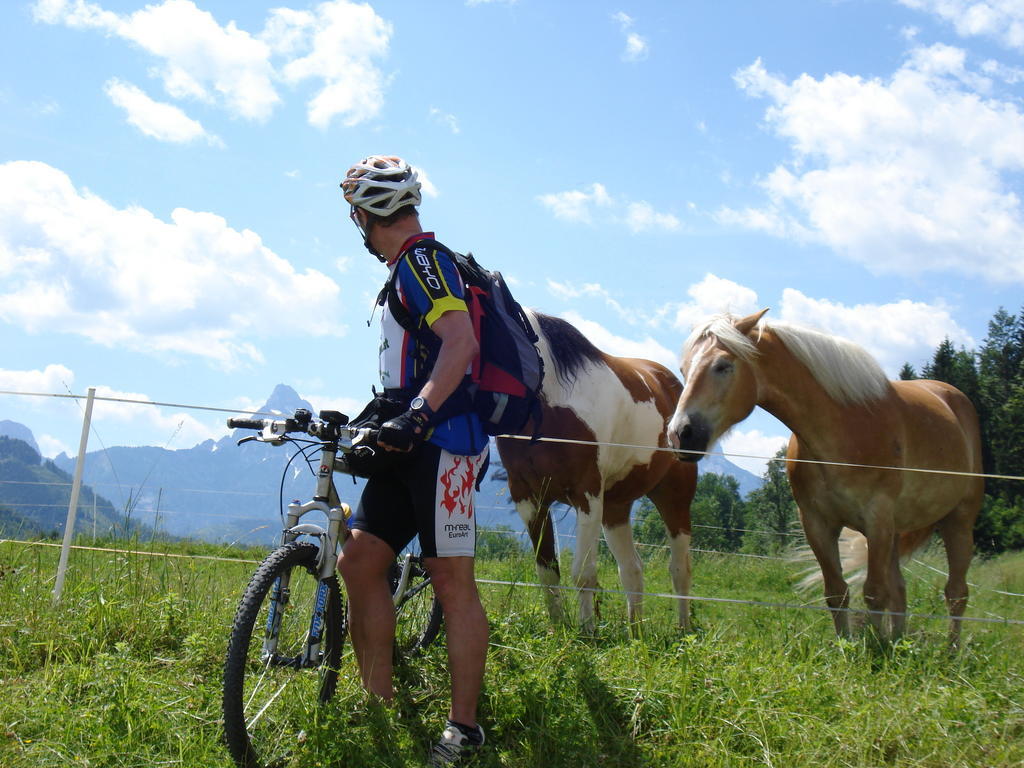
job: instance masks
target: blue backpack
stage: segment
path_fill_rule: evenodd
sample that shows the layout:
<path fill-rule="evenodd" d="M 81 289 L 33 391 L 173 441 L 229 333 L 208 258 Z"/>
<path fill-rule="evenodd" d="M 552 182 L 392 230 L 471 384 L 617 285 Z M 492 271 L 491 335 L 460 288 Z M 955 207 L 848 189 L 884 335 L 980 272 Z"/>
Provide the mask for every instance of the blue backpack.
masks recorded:
<path fill-rule="evenodd" d="M 537 349 L 538 336 L 529 323 L 522 308 L 512 295 L 500 272 L 484 269 L 471 254 L 464 255 L 452 251 L 435 240 L 418 240 L 415 247 L 423 246 L 449 254 L 465 284 L 465 298 L 480 351 L 472 365 L 468 386 L 473 408 L 480 418 L 484 431 L 489 435 L 516 434 L 525 427 L 530 418 L 534 418 L 534 436 L 538 436 L 541 417 L 540 392 L 543 379 L 543 362 Z M 418 328 L 400 299 L 395 285 L 397 269 L 381 291 L 380 304 L 386 299 L 390 312 L 402 328 L 428 344 L 437 344 L 437 338 L 428 327 Z"/>

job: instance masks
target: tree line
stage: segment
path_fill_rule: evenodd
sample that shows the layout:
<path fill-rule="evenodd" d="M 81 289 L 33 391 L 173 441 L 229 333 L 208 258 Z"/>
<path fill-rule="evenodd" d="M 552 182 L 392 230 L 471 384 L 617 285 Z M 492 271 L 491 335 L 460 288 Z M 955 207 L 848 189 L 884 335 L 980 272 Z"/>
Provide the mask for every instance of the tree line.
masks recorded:
<path fill-rule="evenodd" d="M 979 415 L 982 439 L 983 467 L 986 474 L 1024 477 L 1024 308 L 1015 316 L 1001 307 L 989 322 L 987 336 L 978 349 L 957 348 L 948 337 L 939 344 L 930 361 L 923 366 L 919 375 L 912 365 L 905 363 L 900 373 L 902 379 L 924 378 L 944 381 L 958 388 L 971 399 Z M 1016 480 L 986 479 L 986 495 L 984 505 L 975 528 L 976 546 L 982 551 L 991 553 L 1024 548 L 1024 482 Z"/>
<path fill-rule="evenodd" d="M 790 547 L 794 542 L 803 543 L 797 517 L 797 510 L 786 474 L 784 461 L 770 461 L 762 478 L 762 485 L 742 498 L 738 481 L 733 476 L 708 473 L 700 474 L 691 510 L 692 536 L 691 545 L 694 549 L 755 554 L 776 554 Z M 634 518 L 634 536 L 638 542 L 657 545 L 666 544 L 666 532 L 656 508 L 644 497 Z M 774 455 L 775 460 L 785 458 L 784 447 Z"/>

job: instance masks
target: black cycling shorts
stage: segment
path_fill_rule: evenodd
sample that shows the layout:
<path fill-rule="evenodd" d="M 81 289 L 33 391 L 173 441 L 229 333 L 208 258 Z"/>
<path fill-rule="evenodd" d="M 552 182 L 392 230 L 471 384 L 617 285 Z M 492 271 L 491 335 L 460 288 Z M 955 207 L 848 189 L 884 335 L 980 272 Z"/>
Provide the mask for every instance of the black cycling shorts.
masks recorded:
<path fill-rule="evenodd" d="M 398 555 L 418 534 L 423 557 L 474 556 L 476 540 L 476 518 L 474 506 L 474 485 L 488 452 L 487 447 L 477 456 L 464 456 L 451 453 L 433 444 L 425 443 L 417 448 L 408 463 L 404 463 L 400 471 L 376 475 L 368 479 L 355 513 L 350 521 L 350 527 L 373 534 L 387 543 Z"/>

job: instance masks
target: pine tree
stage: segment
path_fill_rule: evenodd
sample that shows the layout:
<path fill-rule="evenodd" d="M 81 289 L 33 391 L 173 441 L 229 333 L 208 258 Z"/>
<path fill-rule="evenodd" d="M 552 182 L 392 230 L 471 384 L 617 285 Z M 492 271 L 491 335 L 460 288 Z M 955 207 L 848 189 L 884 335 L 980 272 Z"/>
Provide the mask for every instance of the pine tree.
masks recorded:
<path fill-rule="evenodd" d="M 749 494 L 746 501 L 746 526 L 749 530 L 743 538 L 743 551 L 762 553 L 779 551 L 788 547 L 792 540 L 791 534 L 797 519 L 797 507 L 789 484 L 784 461 L 778 461 L 786 457 L 786 448 L 782 448 L 774 455 L 775 461 L 770 461 L 763 476 L 763 485 Z"/>

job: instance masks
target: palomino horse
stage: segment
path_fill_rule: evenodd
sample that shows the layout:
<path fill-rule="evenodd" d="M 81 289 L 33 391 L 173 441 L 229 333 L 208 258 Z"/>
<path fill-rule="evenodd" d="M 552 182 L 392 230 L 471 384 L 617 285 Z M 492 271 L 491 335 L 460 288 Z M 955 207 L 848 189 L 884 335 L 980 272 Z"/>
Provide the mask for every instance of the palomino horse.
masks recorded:
<path fill-rule="evenodd" d="M 667 447 L 666 426 L 683 387 L 669 369 L 649 360 L 622 358 L 604 354 L 567 321 L 537 313 L 527 313 L 540 339 L 538 346 L 547 372 L 543 382 L 541 431 L 544 438 L 581 441 L 587 444 L 499 438 L 496 443 L 509 478 L 509 493 L 528 529 L 534 548 L 539 579 L 552 588 L 547 591 L 548 610 L 554 621 L 562 618 L 557 550 L 548 508 L 557 501 L 577 509 L 577 539 L 572 576 L 580 594 L 580 625 L 588 632 L 594 627 L 594 591 L 597 586 L 596 557 L 601 528 L 618 565 L 619 578 L 627 595 L 628 618 L 632 625 L 641 620 L 643 581 L 641 562 L 631 535 L 630 510 L 634 501 L 646 494 L 656 506 L 670 535 L 670 575 L 677 595 L 688 596 L 690 583 L 690 504 L 696 488 L 696 468 L 676 461 Z M 679 626 L 689 627 L 688 600 L 678 600 Z M 532 435 L 532 423 L 522 433 Z"/>
<path fill-rule="evenodd" d="M 981 477 L 941 472 L 980 473 L 982 460 L 977 413 L 968 398 L 949 384 L 929 380 L 890 381 L 866 351 L 847 341 L 793 325 L 759 323 L 766 310 L 743 318 L 720 314 L 695 328 L 683 347 L 681 369 L 687 383 L 669 427 L 671 442 L 681 449 L 703 451 L 759 405 L 792 429 L 787 458 L 872 466 L 867 467 L 787 462 L 787 471 L 807 540 L 821 568 L 826 597 L 838 634 L 849 634 L 849 587 L 844 578 L 837 540 L 844 525 L 864 534 L 867 546 L 867 572 L 863 591 L 873 625 L 882 636 L 903 632 L 907 596 L 898 560 L 926 542 L 936 529 L 945 543 L 949 567 L 945 595 L 951 618 L 950 639 L 956 643 L 968 596 L 966 573 L 973 554 L 973 527 L 984 494 Z M 933 470 L 924 473 L 903 468 Z"/>

